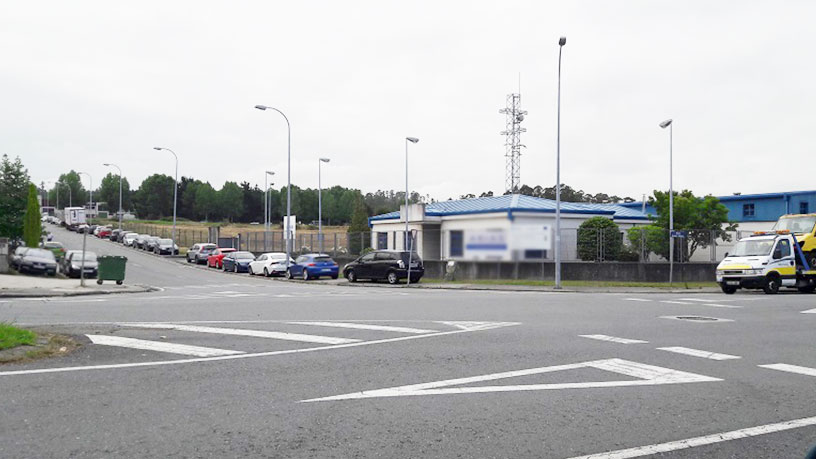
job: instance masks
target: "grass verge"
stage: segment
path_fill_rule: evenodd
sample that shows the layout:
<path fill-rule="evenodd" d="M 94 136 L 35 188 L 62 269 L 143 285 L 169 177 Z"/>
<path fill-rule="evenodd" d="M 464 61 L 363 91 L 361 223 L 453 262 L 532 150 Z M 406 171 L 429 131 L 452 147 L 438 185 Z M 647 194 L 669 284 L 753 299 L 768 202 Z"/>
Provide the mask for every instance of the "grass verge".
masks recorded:
<path fill-rule="evenodd" d="M 15 327 L 7 323 L 0 323 L 0 364 L 16 362 L 16 363 L 29 361 L 56 356 L 64 355 L 79 347 L 79 343 L 67 336 L 51 333 L 40 333 Z"/>
<path fill-rule="evenodd" d="M 34 332 L 27 330 L 15 327 L 10 324 L 0 322 L 0 350 L 9 349 L 24 345 L 32 346 L 36 344 L 37 336 Z"/>
<path fill-rule="evenodd" d="M 563 280 L 561 286 L 568 287 L 597 287 L 595 288 L 616 287 L 643 288 L 684 289 L 718 288 L 717 282 L 674 282 L 671 287 L 668 282 L 631 282 L 609 281 L 573 281 Z M 422 278 L 421 283 L 446 284 L 464 284 L 487 285 L 533 286 L 546 287 L 554 286 L 554 281 L 524 280 L 503 279 L 487 280 L 461 280 L 447 281 L 442 279 Z"/>

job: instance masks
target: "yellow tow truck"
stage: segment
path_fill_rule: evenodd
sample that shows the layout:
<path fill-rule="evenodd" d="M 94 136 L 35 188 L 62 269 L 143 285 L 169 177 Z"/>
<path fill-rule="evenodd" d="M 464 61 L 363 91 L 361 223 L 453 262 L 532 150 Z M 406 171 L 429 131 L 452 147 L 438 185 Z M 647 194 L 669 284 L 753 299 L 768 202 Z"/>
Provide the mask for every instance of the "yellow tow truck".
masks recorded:
<path fill-rule="evenodd" d="M 816 266 L 816 214 L 789 214 L 781 216 L 773 228 L 773 231 L 788 231 L 795 236 L 799 246 L 811 267 Z"/>
<path fill-rule="evenodd" d="M 721 261 L 716 270 L 716 280 L 725 294 L 733 294 L 739 289 L 761 289 L 767 294 L 776 294 L 781 287 L 798 289 L 801 293 L 813 293 L 816 289 L 816 270 L 810 265 L 795 236 L 787 229 L 768 232 L 756 232 L 751 236 L 739 240 L 731 252 Z"/>

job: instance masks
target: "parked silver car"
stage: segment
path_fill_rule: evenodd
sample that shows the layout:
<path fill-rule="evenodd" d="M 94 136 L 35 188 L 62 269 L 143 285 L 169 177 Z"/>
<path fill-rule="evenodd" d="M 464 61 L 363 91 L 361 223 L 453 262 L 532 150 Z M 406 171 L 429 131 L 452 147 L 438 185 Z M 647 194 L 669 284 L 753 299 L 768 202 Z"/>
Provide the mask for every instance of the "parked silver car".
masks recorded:
<path fill-rule="evenodd" d="M 186 259 L 188 263 L 198 262 L 197 257 L 198 253 L 205 249 L 211 251 L 215 249 L 217 245 L 213 243 L 196 243 L 189 249 L 186 255 Z"/>
<path fill-rule="evenodd" d="M 138 233 L 132 232 L 127 232 L 121 239 L 121 240 L 124 245 L 129 247 L 134 246 L 134 244 L 139 235 Z"/>

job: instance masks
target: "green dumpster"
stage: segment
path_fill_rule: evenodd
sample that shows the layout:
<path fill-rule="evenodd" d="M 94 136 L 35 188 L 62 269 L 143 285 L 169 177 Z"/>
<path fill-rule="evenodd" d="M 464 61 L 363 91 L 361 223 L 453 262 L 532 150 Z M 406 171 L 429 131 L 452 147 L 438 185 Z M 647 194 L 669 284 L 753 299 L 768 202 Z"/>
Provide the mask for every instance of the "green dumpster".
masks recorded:
<path fill-rule="evenodd" d="M 98 269 L 97 284 L 102 284 L 104 280 L 110 280 L 115 281 L 119 286 L 123 283 L 125 276 L 125 270 L 127 258 L 123 256 L 102 256 L 98 258 Z"/>

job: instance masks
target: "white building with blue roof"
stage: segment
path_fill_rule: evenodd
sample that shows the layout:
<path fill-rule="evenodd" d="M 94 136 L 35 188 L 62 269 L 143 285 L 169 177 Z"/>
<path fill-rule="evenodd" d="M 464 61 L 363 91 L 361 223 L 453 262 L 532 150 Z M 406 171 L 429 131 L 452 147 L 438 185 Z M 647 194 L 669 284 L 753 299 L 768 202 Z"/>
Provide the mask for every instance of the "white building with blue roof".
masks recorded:
<path fill-rule="evenodd" d="M 408 227 L 414 238 L 413 245 L 422 259 L 437 260 L 491 260 L 498 261 L 547 260 L 553 257 L 555 218 L 555 201 L 516 194 L 490 197 L 446 201 L 427 204 L 411 204 L 408 209 Z M 563 260 L 577 259 L 577 227 L 591 217 L 608 217 L 620 226 L 622 232 L 633 226 L 649 224 L 650 218 L 638 209 L 619 205 L 561 202 L 561 246 Z M 401 206 L 400 211 L 369 217 L 372 247 L 376 249 L 405 250 L 405 206 Z"/>

